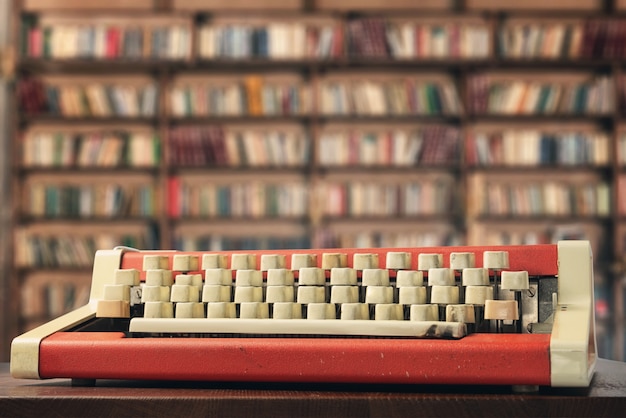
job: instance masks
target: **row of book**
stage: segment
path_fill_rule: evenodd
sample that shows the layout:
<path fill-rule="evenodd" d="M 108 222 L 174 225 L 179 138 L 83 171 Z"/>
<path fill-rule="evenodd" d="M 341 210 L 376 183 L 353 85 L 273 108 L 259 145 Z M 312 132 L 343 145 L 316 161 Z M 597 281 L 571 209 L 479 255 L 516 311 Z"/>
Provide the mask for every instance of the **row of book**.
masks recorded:
<path fill-rule="evenodd" d="M 27 133 L 22 142 L 22 163 L 24 167 L 33 168 L 57 168 L 126 167 L 156 167 L 160 161 L 160 142 L 158 136 L 153 132 L 111 131 L 106 129 L 101 131 L 79 132 L 57 131 L 35 131 Z"/>
<path fill-rule="evenodd" d="M 304 167 L 311 164 L 313 144 L 306 130 L 299 126 L 247 127 L 213 125 L 209 126 L 183 126 L 170 129 L 168 133 L 169 165 L 177 167 Z M 459 162 L 462 139 L 458 128 L 442 125 L 427 125 L 414 127 L 398 125 L 392 129 L 381 127 L 351 127 L 330 125 L 320 132 L 315 142 L 317 161 L 321 167 L 371 166 L 404 167 L 455 164 Z M 564 127 L 561 132 L 537 129 L 499 129 L 495 130 L 469 129 L 465 139 L 465 160 L 469 166 L 604 166 L 610 163 L 611 140 L 606 132 L 587 130 L 574 130 Z M 22 140 L 21 163 L 24 168 L 153 167 L 158 165 L 161 158 L 160 141 L 156 133 L 148 131 L 110 131 L 106 128 L 86 132 L 49 129 L 40 129 L 27 132 Z M 620 134 L 617 153 L 619 165 L 626 165 L 626 134 Z"/>
<path fill-rule="evenodd" d="M 256 181 L 232 181 L 222 184 L 210 182 L 206 180 L 195 184 L 182 180 L 177 177 L 173 177 L 168 180 L 168 215 L 173 218 L 183 217 L 214 218 L 226 217 L 243 218 L 265 218 L 270 217 L 299 218 L 309 215 L 309 195 L 308 186 L 304 181 L 278 182 Z"/>
<path fill-rule="evenodd" d="M 384 80 L 373 79 L 355 74 L 351 79 L 321 79 L 320 83 L 319 112 L 325 115 L 377 116 L 420 115 L 461 115 L 463 107 L 456 88 L 451 80 L 443 81 L 430 81 L 426 79 L 407 76 L 388 77 Z"/>
<path fill-rule="evenodd" d="M 344 52 L 343 39 L 343 31 L 339 23 L 333 20 L 325 20 L 321 22 L 314 22 L 292 20 L 267 22 L 262 21 L 221 23 L 217 22 L 203 25 L 198 32 L 198 56 L 202 59 L 242 59 L 303 60 L 337 58 L 342 56 Z"/>
<path fill-rule="evenodd" d="M 310 163 L 310 141 L 305 131 L 301 129 L 260 128 L 254 129 L 215 126 L 207 127 L 197 127 L 185 126 L 171 129 L 169 133 L 169 163 L 174 166 L 183 167 L 204 167 L 208 166 L 245 167 L 303 167 Z"/>
<path fill-rule="evenodd" d="M 56 317 L 80 307 L 88 303 L 90 290 L 90 278 L 87 276 L 73 276 L 69 278 L 55 276 L 53 277 L 43 277 L 38 275 L 27 277 L 21 292 L 21 298 L 20 311 L 22 318 L 29 322 L 43 321 L 45 318 Z"/>
<path fill-rule="evenodd" d="M 307 82 L 292 74 L 267 76 L 249 75 L 234 77 L 181 80 L 168 89 L 168 107 L 173 117 L 234 116 L 296 116 L 311 115 L 316 111 L 325 116 L 399 116 L 406 115 L 459 116 L 463 111 L 462 101 L 452 79 L 423 75 L 418 77 L 399 74 L 382 76 L 354 73 L 351 77 L 333 74 L 321 77 L 318 82 Z M 626 109 L 626 83 L 620 83 L 617 89 L 612 77 L 604 76 L 576 80 L 535 78 L 501 78 L 497 75 L 480 74 L 468 77 L 468 112 L 477 115 L 491 114 L 520 115 L 609 115 L 615 108 L 618 95 L 622 107 Z M 17 90 L 20 109 L 27 115 L 47 114 L 52 116 L 97 118 L 116 117 L 154 118 L 158 113 L 159 90 L 155 82 L 132 83 L 124 80 L 105 82 L 95 78 L 91 81 L 44 81 L 34 78 L 20 79 Z"/>
<path fill-rule="evenodd" d="M 206 235 L 191 237 L 181 234 L 174 236 L 173 249 L 185 251 L 220 251 L 243 250 L 296 249 L 312 248 L 311 241 L 308 235 L 283 237 L 269 236 L 246 236 L 242 237 L 228 236 L 217 234 Z"/>
<path fill-rule="evenodd" d="M 128 84 L 123 81 L 112 83 L 105 83 L 95 80 L 91 82 L 72 82 L 70 78 L 65 82 L 57 84 L 53 83 L 45 83 L 35 78 L 26 78 L 20 80 L 18 84 L 17 93 L 20 109 L 28 115 L 35 115 L 44 114 L 71 118 L 80 117 L 108 118 L 113 117 L 135 118 L 144 117 L 155 117 L 157 113 L 158 97 L 158 88 L 156 83 L 142 84 L 138 85 Z"/>
<path fill-rule="evenodd" d="M 340 58 L 347 55 L 357 57 L 406 59 L 477 58 L 487 58 L 490 51 L 490 27 L 483 21 L 437 21 L 404 19 L 400 21 L 369 17 L 349 20 L 344 29 L 339 21 L 331 20 L 313 22 L 307 21 L 258 21 L 215 22 L 204 25 L 199 29 L 199 57 L 205 59 L 217 59 L 221 58 L 242 59 L 261 58 L 294 60 Z"/>
<path fill-rule="evenodd" d="M 329 248 L 367 248 L 390 247 L 401 248 L 439 246 L 464 245 L 465 240 L 458 232 L 451 230 L 421 230 L 417 228 L 413 230 L 394 231 L 376 230 L 363 230 L 356 232 L 339 231 L 330 227 L 323 227 L 313 235 L 297 235 L 283 237 L 258 234 L 242 236 L 230 236 L 218 233 L 195 236 L 190 236 L 183 234 L 176 234 L 172 248 L 184 251 L 218 251 L 241 250 L 270 249 Z"/>
<path fill-rule="evenodd" d="M 610 164 L 610 140 L 608 134 L 603 132 L 583 131 L 568 131 L 564 127 L 562 131 L 550 132 L 542 132 L 538 130 L 508 130 L 492 132 L 469 132 L 466 147 L 466 160 L 469 165 L 484 166 L 507 166 L 582 165 L 604 166 Z"/>
<path fill-rule="evenodd" d="M 309 114 L 313 109 L 312 102 L 311 86 L 298 78 L 290 77 L 283 78 L 275 77 L 263 77 L 256 75 L 248 75 L 241 78 L 233 78 L 225 80 L 207 78 L 199 82 L 181 82 L 171 88 L 169 92 L 169 105 L 172 115 L 179 117 L 220 116 L 279 116 Z"/>
<path fill-rule="evenodd" d="M 492 29 L 485 19 L 451 19 L 358 17 L 349 19 L 343 24 L 339 19 L 302 17 L 289 20 L 280 17 L 260 18 L 240 18 L 218 19 L 197 26 L 197 56 L 202 59 L 317 59 L 340 58 L 344 56 L 395 59 L 486 59 L 491 55 Z M 121 19 L 113 20 L 58 18 L 49 18 L 39 23 L 27 17 L 22 23 L 22 55 L 31 58 L 62 59 L 149 59 L 180 60 L 192 58 L 193 26 L 191 20 L 158 21 L 149 19 Z M 496 32 L 496 45 L 498 56 L 513 59 L 596 59 L 616 59 L 625 57 L 626 19 L 552 19 L 505 19 Z"/>
<path fill-rule="evenodd" d="M 452 164 L 458 161 L 460 138 L 460 133 L 457 128 L 438 125 L 415 128 L 371 129 L 364 127 L 348 129 L 327 129 L 320 134 L 318 148 L 319 162 L 321 166 L 335 167 L 356 166 L 384 166 L 407 167 L 419 165 L 444 164 Z"/>
<path fill-rule="evenodd" d="M 498 47 L 500 56 L 507 58 L 522 59 L 619 59 L 626 57 L 626 20 L 616 19 L 582 19 L 570 20 L 565 19 L 545 21 L 510 21 L 505 23 L 499 32 Z"/>
<path fill-rule="evenodd" d="M 578 114 L 590 114 L 609 115 L 616 107 L 615 86 L 610 76 L 603 76 L 577 81 L 560 80 L 542 81 L 540 77 L 515 79 L 499 79 L 485 75 L 475 75 L 468 79 L 470 109 L 473 114 L 541 115 Z"/>
<path fill-rule="evenodd" d="M 407 180 L 395 182 L 354 181 L 348 182 L 324 182 L 315 190 L 317 201 L 323 215 L 329 217 L 392 217 L 442 215 L 449 215 L 453 207 L 454 191 L 454 180 L 450 177 L 442 176 L 432 180 Z"/>
<path fill-rule="evenodd" d="M 25 192 L 22 213 L 37 218 L 114 218 L 137 217 L 150 217 L 156 215 L 159 210 L 159 195 L 157 190 L 152 184 L 86 184 L 82 183 L 77 185 L 63 184 L 33 183 L 28 186 Z"/>
<path fill-rule="evenodd" d="M 348 21 L 346 25 L 347 49 L 348 55 L 355 57 L 404 59 L 483 59 L 488 57 L 490 52 L 491 38 L 490 28 L 485 21 L 474 22 L 464 21 L 441 21 L 437 22 L 423 21 L 415 21 L 408 19 L 397 20 L 370 17 L 356 19 Z"/>
<path fill-rule="evenodd" d="M 402 248 L 421 247 L 465 245 L 466 241 L 462 235 L 456 231 L 427 231 L 415 229 L 415 231 L 407 230 L 404 231 L 366 230 L 359 232 L 350 232 L 338 231 L 333 228 L 326 227 L 315 234 L 315 243 L 317 248 Z"/>
<path fill-rule="evenodd" d="M 185 60 L 191 57 L 192 34 L 190 25 L 171 24 L 147 25 L 140 21 L 124 24 L 107 21 L 93 23 L 84 21 L 76 22 L 55 21 L 40 25 L 32 25 L 26 20 L 24 29 L 26 38 L 23 42 L 22 51 L 24 56 L 30 58 L 58 60 L 69 59 L 102 60 L 144 60 L 148 59 L 171 60 Z"/>
<path fill-rule="evenodd" d="M 120 233 L 113 232 L 88 235 L 75 235 L 70 231 L 57 235 L 43 235 L 21 230 L 16 232 L 15 258 L 16 266 L 38 268 L 46 267 L 57 268 L 92 268 L 95 252 L 101 249 L 111 249 L 117 246 L 126 246 L 139 249 L 155 249 L 160 247 L 153 232 L 148 229 L 142 234 Z"/>
<path fill-rule="evenodd" d="M 482 187 L 482 199 L 480 195 L 475 197 L 477 215 L 514 216 L 592 216 L 605 217 L 610 215 L 611 196 L 610 186 L 603 182 L 586 182 L 582 181 L 574 182 L 548 180 L 544 181 L 503 182 L 494 179 L 485 181 Z"/>

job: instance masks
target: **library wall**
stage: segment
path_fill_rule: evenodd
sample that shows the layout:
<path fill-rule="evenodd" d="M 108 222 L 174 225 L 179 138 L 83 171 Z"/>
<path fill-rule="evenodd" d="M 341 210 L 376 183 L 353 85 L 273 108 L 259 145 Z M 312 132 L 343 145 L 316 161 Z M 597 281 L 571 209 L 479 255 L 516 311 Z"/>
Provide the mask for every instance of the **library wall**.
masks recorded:
<path fill-rule="evenodd" d="M 626 239 L 626 133 L 622 121 L 626 100 L 622 62 L 626 55 L 626 16 L 620 2 L 594 0 L 545 2 L 530 0 L 515 6 L 487 0 L 402 0 L 298 1 L 145 0 L 137 1 L 22 0 L 15 2 L 16 77 L 12 100 L 17 111 L 11 122 L 14 130 L 6 156 L 11 155 L 13 264 L 10 279 L 17 306 L 7 326 L 11 336 L 85 302 L 94 250 L 119 245 L 183 250 L 270 248 L 527 244 L 579 238 L 591 240 L 596 263 L 597 316 L 602 357 L 621 359 L 624 355 L 622 280 Z"/>

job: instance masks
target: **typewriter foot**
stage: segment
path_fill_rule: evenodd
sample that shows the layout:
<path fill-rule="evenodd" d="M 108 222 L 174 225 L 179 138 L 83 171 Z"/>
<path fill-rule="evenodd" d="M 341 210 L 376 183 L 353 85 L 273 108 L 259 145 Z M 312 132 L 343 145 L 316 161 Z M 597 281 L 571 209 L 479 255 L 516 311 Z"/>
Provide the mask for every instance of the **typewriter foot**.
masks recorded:
<path fill-rule="evenodd" d="M 539 392 L 539 386 L 537 385 L 512 385 L 512 391 L 515 393 L 534 393 Z"/>
<path fill-rule="evenodd" d="M 72 378 L 71 381 L 71 386 L 74 387 L 94 387 L 96 382 L 96 379 L 86 379 Z"/>

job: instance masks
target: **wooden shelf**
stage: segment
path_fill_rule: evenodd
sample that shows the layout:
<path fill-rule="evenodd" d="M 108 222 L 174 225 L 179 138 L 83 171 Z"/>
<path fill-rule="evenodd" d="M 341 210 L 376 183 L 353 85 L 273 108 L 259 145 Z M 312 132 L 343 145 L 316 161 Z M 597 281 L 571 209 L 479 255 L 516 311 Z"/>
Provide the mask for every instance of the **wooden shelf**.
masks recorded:
<path fill-rule="evenodd" d="M 528 0 L 521 2 L 511 2 L 500 0 L 466 0 L 466 6 L 467 10 L 511 11 L 558 11 L 590 11 L 601 12 L 603 5 L 603 0 L 557 0 L 550 2 L 539 0 Z"/>
<path fill-rule="evenodd" d="M 155 0 L 135 0 L 131 2 L 124 0 L 92 0 L 88 1 L 76 0 L 22 0 L 22 10 L 28 12 L 68 12 L 85 11 L 89 12 L 100 11 L 119 11 L 124 12 L 133 11 L 152 11 Z"/>

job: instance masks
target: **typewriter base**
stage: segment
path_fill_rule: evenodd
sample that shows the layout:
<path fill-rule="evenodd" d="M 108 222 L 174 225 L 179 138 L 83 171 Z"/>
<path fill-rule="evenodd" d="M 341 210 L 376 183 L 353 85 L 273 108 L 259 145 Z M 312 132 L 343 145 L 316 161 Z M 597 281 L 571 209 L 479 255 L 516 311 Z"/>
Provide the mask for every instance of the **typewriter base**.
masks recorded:
<path fill-rule="evenodd" d="M 127 416 L 174 417 L 193 416 L 290 418 L 295 417 L 379 417 L 394 418 L 423 416 L 434 417 L 484 417 L 488 416 L 545 417 L 583 416 L 606 417 L 623 416 L 626 409 L 626 363 L 599 359 L 593 380 L 588 388 L 563 388 L 541 387 L 539 394 L 512 394 L 508 386 L 400 385 L 222 383 L 154 381 L 98 380 L 96 388 L 71 387 L 67 378 L 41 381 L 11 378 L 8 363 L 0 363 L 0 410 L 3 416 L 45 417 L 53 414 L 57 416 Z"/>
<path fill-rule="evenodd" d="M 377 383 L 409 384 L 550 385 L 549 335 L 489 334 L 473 334 L 458 340 L 428 339 L 376 339 L 312 338 L 308 339 L 270 338 L 247 339 L 243 338 L 126 338 L 123 333 L 59 332 L 45 339 L 41 343 L 40 370 L 42 378 L 154 380 L 207 381 Z"/>

